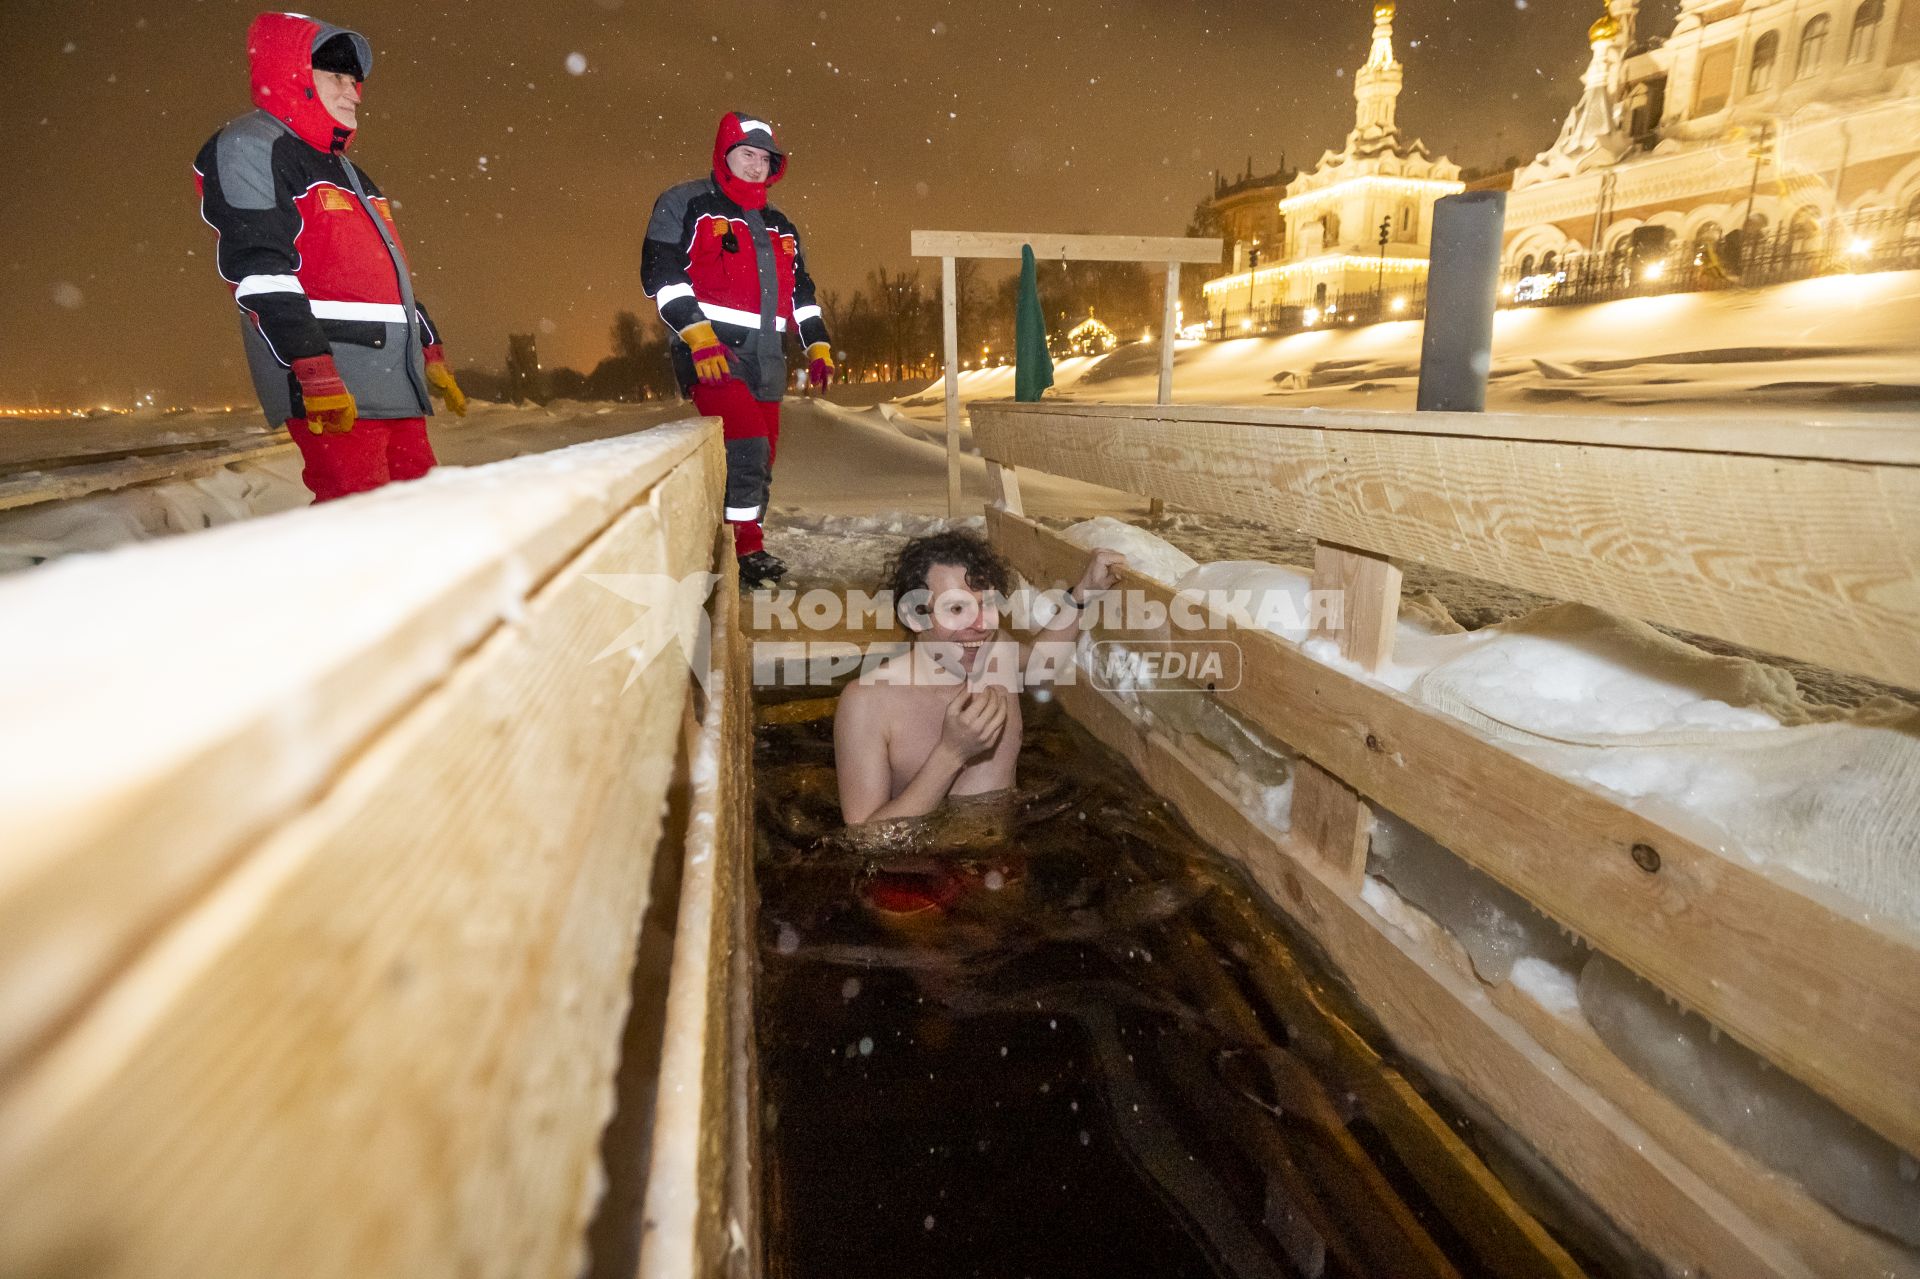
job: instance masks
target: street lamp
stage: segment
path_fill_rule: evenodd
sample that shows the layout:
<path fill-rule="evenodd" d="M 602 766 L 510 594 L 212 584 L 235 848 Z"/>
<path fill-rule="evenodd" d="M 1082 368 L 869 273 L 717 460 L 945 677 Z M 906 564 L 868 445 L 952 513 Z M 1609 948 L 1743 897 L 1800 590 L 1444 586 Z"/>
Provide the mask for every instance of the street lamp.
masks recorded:
<path fill-rule="evenodd" d="M 1383 291 L 1384 281 L 1384 266 L 1385 250 L 1390 237 L 1391 216 L 1383 217 L 1378 232 L 1379 260 L 1376 284 L 1376 302 Z"/>
<path fill-rule="evenodd" d="M 1260 242 L 1256 236 L 1252 241 L 1249 253 L 1249 299 L 1247 329 L 1251 328 L 1254 309 L 1255 281 L 1260 254 L 1259 248 Z"/>

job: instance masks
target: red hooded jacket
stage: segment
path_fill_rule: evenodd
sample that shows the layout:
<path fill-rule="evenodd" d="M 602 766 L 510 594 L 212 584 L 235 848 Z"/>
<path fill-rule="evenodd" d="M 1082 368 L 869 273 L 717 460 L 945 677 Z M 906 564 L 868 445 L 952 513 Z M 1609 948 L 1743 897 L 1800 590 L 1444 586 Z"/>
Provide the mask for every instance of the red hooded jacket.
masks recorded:
<path fill-rule="evenodd" d="M 372 53 L 369 42 L 359 34 L 292 13 L 262 13 L 249 25 L 247 44 L 253 103 L 291 128 L 302 139 L 322 151 L 345 151 L 356 132 L 337 123 L 320 100 L 314 86 L 312 59 L 320 45 L 340 35 L 354 41 L 363 78 L 371 73 Z"/>
<path fill-rule="evenodd" d="M 647 226 L 642 258 L 642 283 L 669 328 L 677 335 L 704 319 L 734 352 L 740 373 L 761 400 L 777 400 L 785 389 L 782 338 L 792 327 L 804 348 L 829 340 L 794 223 L 766 201 L 768 187 L 785 177 L 788 165 L 769 123 L 737 110 L 722 117 L 716 134 L 710 176 L 672 187 L 657 199 Z M 727 152 L 739 145 L 757 146 L 772 153 L 768 182 L 751 184 L 733 175 L 726 162 Z"/>
<path fill-rule="evenodd" d="M 355 131 L 337 123 L 318 98 L 312 64 L 314 52 L 336 36 L 351 39 L 363 74 L 373 62 L 365 37 L 298 14 L 266 13 L 255 19 L 247 34 L 252 96 L 259 109 L 230 123 L 203 147 L 194 165 L 203 218 L 218 234 L 217 265 L 245 316 L 248 353 L 256 387 L 271 422 L 300 415 L 299 392 L 286 373 L 293 360 L 331 353 L 364 418 L 412 418 L 432 413 L 424 376 L 424 351 L 440 341 L 424 308 L 416 301 L 390 203 L 374 182 L 345 157 Z"/>

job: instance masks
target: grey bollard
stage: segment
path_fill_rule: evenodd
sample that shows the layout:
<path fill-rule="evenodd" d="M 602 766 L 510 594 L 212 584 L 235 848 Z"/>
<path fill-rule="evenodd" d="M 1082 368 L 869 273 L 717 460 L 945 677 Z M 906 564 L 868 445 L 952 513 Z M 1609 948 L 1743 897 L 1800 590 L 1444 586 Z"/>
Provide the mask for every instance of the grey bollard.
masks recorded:
<path fill-rule="evenodd" d="M 1484 412 L 1497 294 L 1506 192 L 1478 191 L 1446 196 L 1435 203 L 1417 402 L 1420 411 Z"/>

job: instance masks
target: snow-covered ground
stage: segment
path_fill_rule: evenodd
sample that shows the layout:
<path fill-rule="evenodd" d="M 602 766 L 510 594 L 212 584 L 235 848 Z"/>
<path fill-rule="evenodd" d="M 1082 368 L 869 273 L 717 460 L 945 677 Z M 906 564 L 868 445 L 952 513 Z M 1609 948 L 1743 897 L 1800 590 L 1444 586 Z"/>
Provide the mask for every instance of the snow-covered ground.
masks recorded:
<path fill-rule="evenodd" d="M 1495 411 L 1686 413 L 1733 407 L 1783 417 L 1844 413 L 1920 411 L 1920 271 L 1823 277 L 1759 290 L 1634 298 L 1588 306 L 1506 309 L 1496 315 L 1488 407 Z M 1258 404 L 1291 407 L 1410 409 L 1415 405 L 1422 321 L 1403 321 L 1353 328 L 1338 325 L 1297 335 L 1177 344 L 1174 381 L 1175 402 Z M 1073 358 L 1056 365 L 1056 394 L 1072 399 L 1151 403 L 1157 395 L 1158 345 L 1136 342 L 1100 358 Z M 961 400 L 1011 397 L 1014 371 L 1009 366 L 961 373 Z M 938 381 L 900 407 L 915 420 L 936 421 L 940 415 L 945 383 Z"/>

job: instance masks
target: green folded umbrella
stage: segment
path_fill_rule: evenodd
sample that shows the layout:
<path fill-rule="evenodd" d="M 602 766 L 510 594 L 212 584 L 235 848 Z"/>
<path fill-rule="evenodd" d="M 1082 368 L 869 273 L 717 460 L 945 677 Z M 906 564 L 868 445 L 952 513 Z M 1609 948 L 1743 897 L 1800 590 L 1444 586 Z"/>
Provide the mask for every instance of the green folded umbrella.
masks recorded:
<path fill-rule="evenodd" d="M 1016 380 L 1015 397 L 1017 401 L 1038 401 L 1054 381 L 1052 360 L 1049 353 L 1043 313 L 1038 292 L 1036 259 L 1030 244 L 1023 247 L 1020 288 L 1017 307 L 1016 338 Z"/>

